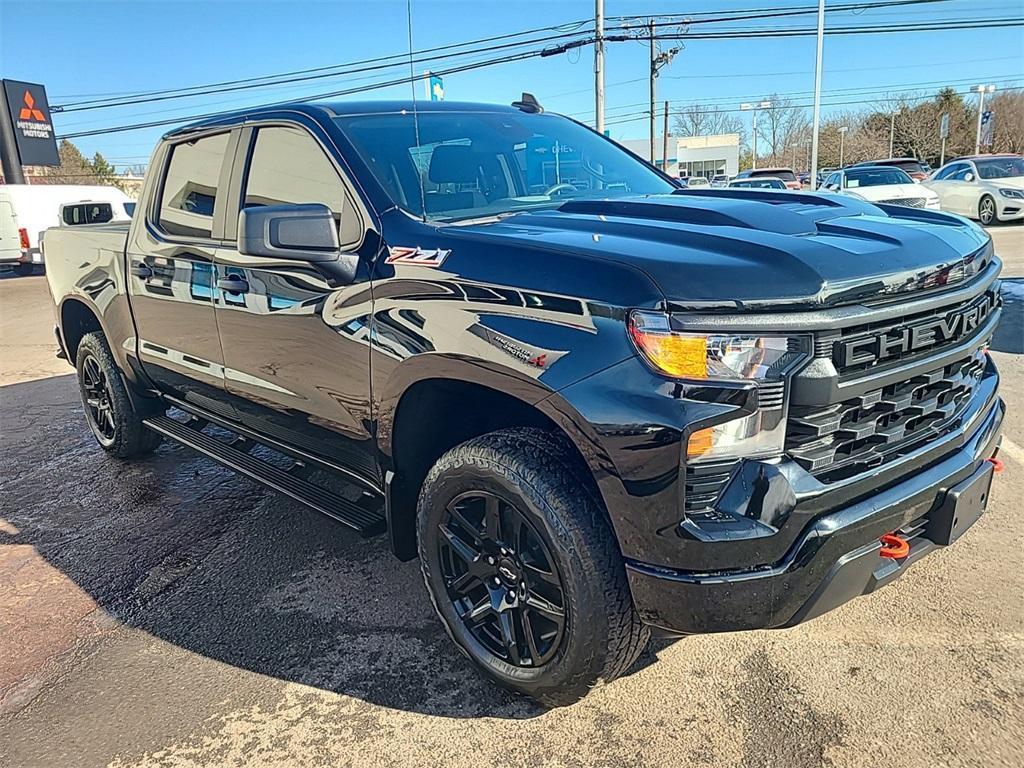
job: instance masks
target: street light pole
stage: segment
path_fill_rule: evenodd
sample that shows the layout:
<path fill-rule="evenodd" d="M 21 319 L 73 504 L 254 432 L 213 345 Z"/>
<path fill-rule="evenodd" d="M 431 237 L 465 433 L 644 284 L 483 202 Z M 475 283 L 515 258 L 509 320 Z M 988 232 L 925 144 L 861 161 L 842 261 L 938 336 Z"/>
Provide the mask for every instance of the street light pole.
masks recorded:
<path fill-rule="evenodd" d="M 979 93 L 979 103 L 976 135 L 975 154 L 980 154 L 980 148 L 982 125 L 982 120 L 984 112 L 984 108 L 985 94 L 994 92 L 996 88 L 994 84 L 982 85 L 972 86 L 971 90 Z"/>
<path fill-rule="evenodd" d="M 841 169 L 844 165 L 844 145 L 845 135 L 848 130 L 848 126 L 843 126 L 838 129 L 840 134 L 840 144 L 839 165 Z"/>
<path fill-rule="evenodd" d="M 817 178 L 820 117 L 821 85 L 825 12 L 825 0 L 819 0 L 817 18 L 817 25 L 815 79 L 813 107 L 811 167 L 810 172 L 812 181 Z"/>
<path fill-rule="evenodd" d="M 766 100 L 756 104 L 746 103 L 742 103 L 739 108 L 743 111 L 752 111 L 752 170 L 756 170 L 758 153 L 757 150 L 757 117 L 759 109 L 766 109 L 772 107 L 772 103 Z"/>
<path fill-rule="evenodd" d="M 894 141 L 895 113 L 896 112 L 892 112 L 890 118 L 890 127 L 889 148 L 888 157 L 893 158 Z"/>
<path fill-rule="evenodd" d="M 594 53 L 595 59 L 594 63 L 595 81 L 595 128 L 598 133 L 604 133 L 604 103 L 605 99 L 604 88 L 604 0 L 595 0 L 595 46 Z"/>

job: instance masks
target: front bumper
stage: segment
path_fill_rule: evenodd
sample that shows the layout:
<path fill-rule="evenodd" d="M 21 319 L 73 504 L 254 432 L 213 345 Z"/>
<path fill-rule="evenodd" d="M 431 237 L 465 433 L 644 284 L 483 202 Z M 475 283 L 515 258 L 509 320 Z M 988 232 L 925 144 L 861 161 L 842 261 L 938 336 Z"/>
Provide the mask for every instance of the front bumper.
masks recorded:
<path fill-rule="evenodd" d="M 997 195 L 997 220 L 1004 222 L 1019 221 L 1024 219 L 1024 199 L 1016 198 L 1008 198 L 1002 195 Z"/>
<path fill-rule="evenodd" d="M 894 580 L 916 561 L 938 546 L 929 534 L 928 517 L 939 514 L 949 490 L 992 468 L 984 461 L 997 452 L 1005 406 L 996 395 L 982 417 L 972 423 L 960 446 L 939 461 L 874 495 L 814 519 L 778 563 L 744 570 L 682 571 L 627 560 L 627 571 L 634 602 L 643 621 L 669 634 L 689 634 L 791 626 L 824 613 L 858 595 L 866 594 Z M 878 537 L 902 529 L 914 530 L 910 555 L 900 562 L 880 557 Z"/>

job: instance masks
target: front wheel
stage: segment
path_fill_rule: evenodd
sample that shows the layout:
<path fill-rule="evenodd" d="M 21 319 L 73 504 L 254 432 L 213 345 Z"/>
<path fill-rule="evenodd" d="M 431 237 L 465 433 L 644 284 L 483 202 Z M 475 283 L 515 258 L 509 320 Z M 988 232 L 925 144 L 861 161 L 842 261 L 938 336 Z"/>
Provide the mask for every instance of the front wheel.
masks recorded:
<path fill-rule="evenodd" d="M 986 226 L 993 224 L 997 219 L 997 212 L 995 200 L 989 195 L 985 195 L 980 199 L 978 211 L 980 223 Z"/>
<path fill-rule="evenodd" d="M 76 363 L 81 395 L 87 422 L 97 441 L 104 450 L 120 458 L 135 458 L 152 452 L 160 443 L 160 436 L 145 427 L 142 421 L 150 412 L 142 413 L 133 404 L 104 336 L 97 331 L 83 335 L 77 350 Z M 152 412 L 156 412 L 158 406 L 153 406 Z"/>
<path fill-rule="evenodd" d="M 609 681 L 624 673 L 642 651 L 650 635 L 633 608 L 621 554 L 602 509 L 582 480 L 579 470 L 565 458 L 567 447 L 555 436 L 534 428 L 497 431 L 463 443 L 442 456 L 427 475 L 418 504 L 418 541 L 423 577 L 436 610 L 456 645 L 495 682 L 554 707 L 576 702 L 601 680 Z"/>

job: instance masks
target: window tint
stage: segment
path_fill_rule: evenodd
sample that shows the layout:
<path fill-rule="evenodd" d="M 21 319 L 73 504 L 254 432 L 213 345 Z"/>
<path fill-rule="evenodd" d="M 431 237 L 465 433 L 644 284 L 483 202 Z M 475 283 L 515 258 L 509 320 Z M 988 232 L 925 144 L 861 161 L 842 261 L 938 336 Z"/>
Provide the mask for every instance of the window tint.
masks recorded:
<path fill-rule="evenodd" d="M 289 204 L 321 203 L 329 207 L 341 224 L 340 240 L 344 244 L 351 244 L 359 240 L 362 234 L 362 224 L 337 172 L 319 143 L 303 129 L 288 127 L 267 127 L 258 130 L 251 158 L 245 189 L 243 207 Z"/>
<path fill-rule="evenodd" d="M 66 205 L 63 210 L 63 220 L 65 224 L 72 225 L 106 223 L 113 219 L 113 211 L 111 203 L 82 203 L 73 205 Z"/>
<path fill-rule="evenodd" d="M 169 234 L 199 237 L 210 237 L 212 233 L 212 221 L 221 166 L 228 143 L 229 134 L 225 133 L 175 145 L 172 149 L 163 188 L 159 218 L 160 227 Z"/>

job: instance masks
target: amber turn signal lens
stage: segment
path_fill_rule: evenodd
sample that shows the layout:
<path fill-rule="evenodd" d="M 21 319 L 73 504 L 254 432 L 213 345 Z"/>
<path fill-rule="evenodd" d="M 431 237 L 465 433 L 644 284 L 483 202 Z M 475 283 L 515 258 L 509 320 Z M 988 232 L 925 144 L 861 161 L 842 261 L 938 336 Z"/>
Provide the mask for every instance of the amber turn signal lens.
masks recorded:
<path fill-rule="evenodd" d="M 660 370 L 669 375 L 682 378 L 708 378 L 706 339 L 702 336 L 684 336 L 672 334 L 648 332 L 634 325 L 629 329 L 636 344 L 651 363 Z"/>
<path fill-rule="evenodd" d="M 703 455 L 711 449 L 713 444 L 713 428 L 706 428 L 693 432 L 688 439 L 686 453 L 689 460 Z"/>

